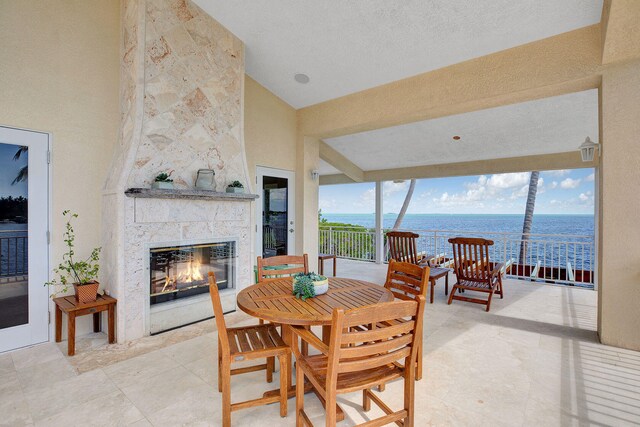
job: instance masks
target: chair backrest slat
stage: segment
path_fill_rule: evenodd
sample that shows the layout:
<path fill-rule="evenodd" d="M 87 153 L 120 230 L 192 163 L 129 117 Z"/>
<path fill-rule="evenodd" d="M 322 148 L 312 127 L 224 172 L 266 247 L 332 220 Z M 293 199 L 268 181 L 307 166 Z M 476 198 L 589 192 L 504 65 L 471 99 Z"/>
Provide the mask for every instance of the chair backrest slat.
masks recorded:
<path fill-rule="evenodd" d="M 478 238 L 456 237 L 448 240 L 452 245 L 454 260 L 454 271 L 459 280 L 463 280 L 479 282 L 485 282 L 490 280 L 491 274 L 491 266 L 489 258 L 489 247 L 495 243 L 491 240 Z"/>
<path fill-rule="evenodd" d="M 258 281 L 262 281 L 268 279 L 277 277 L 290 276 L 299 273 L 309 273 L 308 262 L 308 255 L 304 254 L 303 256 L 288 256 L 290 255 L 276 256 L 267 258 L 257 257 Z M 270 269 L 267 267 L 281 267 L 286 265 L 286 268 Z"/>
<path fill-rule="evenodd" d="M 407 296 L 413 299 L 418 295 L 426 296 L 429 284 L 429 278 L 430 268 L 427 266 L 421 267 L 411 263 L 391 260 L 388 267 L 387 278 L 385 282 L 385 287 L 391 291 L 397 299 L 406 299 Z"/>
<path fill-rule="evenodd" d="M 415 264 L 419 264 L 416 241 L 419 235 L 411 232 L 391 231 L 386 234 L 389 249 L 390 259 L 396 259 L 394 260 Z"/>

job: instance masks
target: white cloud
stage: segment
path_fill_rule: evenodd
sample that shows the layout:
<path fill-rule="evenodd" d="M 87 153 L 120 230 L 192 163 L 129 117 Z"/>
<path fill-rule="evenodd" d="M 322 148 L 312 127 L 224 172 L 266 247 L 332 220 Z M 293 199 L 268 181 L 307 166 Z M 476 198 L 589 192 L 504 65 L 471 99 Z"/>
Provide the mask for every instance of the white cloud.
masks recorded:
<path fill-rule="evenodd" d="M 383 198 L 389 197 L 394 194 L 402 192 L 404 196 L 409 188 L 410 180 L 405 180 L 400 182 L 386 181 L 383 184 Z M 371 190 L 376 194 L 375 193 L 375 189 Z"/>
<path fill-rule="evenodd" d="M 571 171 L 564 169 L 563 170 L 559 170 L 547 171 L 545 173 L 555 177 L 561 177 L 567 175 Z"/>
<path fill-rule="evenodd" d="M 591 173 L 591 174 L 585 177 L 585 181 L 590 182 L 594 181 L 594 173 Z"/>
<path fill-rule="evenodd" d="M 557 181 L 553 181 L 551 184 L 551 189 L 555 189 L 558 185 L 558 182 Z"/>
<path fill-rule="evenodd" d="M 319 208 L 324 212 L 332 212 L 338 205 L 337 201 L 334 199 L 319 199 Z"/>
<path fill-rule="evenodd" d="M 471 208 L 476 208 L 480 209 L 486 206 L 497 207 L 496 202 L 502 202 L 508 200 L 518 200 L 526 197 L 528 193 L 528 188 L 530 175 L 527 171 L 522 173 L 496 174 L 489 176 L 481 175 L 475 182 L 471 182 L 464 184 L 466 191 L 452 194 L 448 192 L 443 193 L 440 197 L 436 197 L 432 199 L 433 203 L 438 206 L 443 207 L 463 206 Z M 538 190 L 540 193 L 544 192 L 544 181 L 541 177 L 538 182 Z"/>
<path fill-rule="evenodd" d="M 577 188 L 581 181 L 580 179 L 565 178 L 560 184 L 560 187 L 564 189 L 572 189 Z"/>

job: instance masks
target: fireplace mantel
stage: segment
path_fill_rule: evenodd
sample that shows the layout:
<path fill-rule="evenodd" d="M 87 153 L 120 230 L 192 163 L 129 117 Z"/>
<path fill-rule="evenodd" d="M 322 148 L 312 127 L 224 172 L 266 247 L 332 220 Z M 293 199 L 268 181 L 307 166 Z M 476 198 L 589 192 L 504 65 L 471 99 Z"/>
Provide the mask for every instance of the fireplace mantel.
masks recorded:
<path fill-rule="evenodd" d="M 125 195 L 129 197 L 138 198 L 176 199 L 214 200 L 237 201 L 252 201 L 258 198 L 259 195 L 242 193 L 233 193 L 219 192 L 208 190 L 184 189 L 161 189 L 139 188 L 130 188 L 125 191 Z"/>

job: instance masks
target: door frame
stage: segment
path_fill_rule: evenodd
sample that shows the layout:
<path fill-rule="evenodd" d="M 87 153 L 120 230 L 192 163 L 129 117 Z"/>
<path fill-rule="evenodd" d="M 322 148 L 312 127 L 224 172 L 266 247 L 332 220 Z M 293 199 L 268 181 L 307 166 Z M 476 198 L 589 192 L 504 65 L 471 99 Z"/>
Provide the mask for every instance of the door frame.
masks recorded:
<path fill-rule="evenodd" d="M 43 258 L 45 265 L 44 269 L 47 282 L 51 279 L 51 259 L 52 255 L 51 250 L 51 233 L 50 233 L 52 221 L 52 191 L 53 187 L 52 180 L 53 175 L 52 170 L 51 154 L 53 145 L 53 135 L 49 132 L 32 129 L 0 124 L 0 128 L 16 131 L 21 131 L 40 134 L 46 136 L 47 141 L 46 154 L 46 164 L 47 170 L 45 174 L 47 182 L 46 187 L 46 198 L 45 196 L 46 211 L 45 215 L 46 219 L 46 234 L 44 239 L 46 255 Z M 0 348 L 0 353 L 43 343 L 50 341 L 54 330 L 54 325 L 51 318 L 51 312 L 53 307 L 53 303 L 51 299 L 51 290 L 43 285 L 43 294 L 46 294 L 47 301 L 46 306 L 46 313 L 40 313 L 40 321 L 44 316 L 48 325 L 41 335 L 31 339 L 30 343 L 7 349 Z M 31 303 L 29 303 L 29 308 L 31 311 Z"/>
<path fill-rule="evenodd" d="M 288 226 L 289 230 L 293 229 L 293 232 L 288 232 L 287 247 L 288 255 L 295 255 L 296 218 L 295 209 L 296 202 L 295 199 L 295 171 L 281 169 L 262 166 L 256 166 L 256 192 L 258 195 L 256 206 L 256 250 L 257 256 L 262 256 L 263 234 L 263 209 L 264 203 L 262 199 L 263 189 L 263 177 L 266 176 L 288 179 L 287 205 L 288 219 Z"/>

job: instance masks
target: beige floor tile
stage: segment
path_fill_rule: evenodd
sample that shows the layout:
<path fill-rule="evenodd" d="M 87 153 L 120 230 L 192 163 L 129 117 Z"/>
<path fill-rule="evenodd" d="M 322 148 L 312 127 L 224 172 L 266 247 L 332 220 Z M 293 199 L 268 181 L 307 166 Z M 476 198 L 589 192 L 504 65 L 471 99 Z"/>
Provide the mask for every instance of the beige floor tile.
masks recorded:
<path fill-rule="evenodd" d="M 113 381 L 115 385 L 122 389 L 132 386 L 155 376 L 160 375 L 172 370 L 176 365 L 176 361 L 160 350 L 158 350 L 139 356 L 108 366 L 103 369 L 109 378 Z"/>
<path fill-rule="evenodd" d="M 71 426 L 122 426 L 131 424 L 144 419 L 142 413 L 126 398 L 122 392 L 116 391 L 76 406 L 46 418 L 37 422 L 36 426 L 49 426 L 53 427 L 58 426 L 62 427 Z"/>
<path fill-rule="evenodd" d="M 116 387 L 109 379 L 102 370 L 96 370 L 64 380 L 60 381 L 46 387 L 36 388 L 24 393 L 27 400 L 34 420 L 38 421 L 63 411 L 80 405 L 84 403 L 117 391 Z"/>
<path fill-rule="evenodd" d="M 54 359 L 49 361 L 25 367 L 17 371 L 20 382 L 25 392 L 29 392 L 35 389 L 52 386 L 56 383 L 63 380 L 77 376 L 76 372 L 64 357 Z"/>
<path fill-rule="evenodd" d="M 14 365 L 17 370 L 23 369 L 30 366 L 62 358 L 64 357 L 62 353 L 54 343 L 46 343 L 37 345 L 23 349 L 16 350 L 10 353 L 13 359 Z"/>
<path fill-rule="evenodd" d="M 198 392 L 205 393 L 211 393 L 212 387 L 180 365 L 174 365 L 171 369 L 167 370 L 162 374 L 153 376 L 136 382 L 135 384 L 122 388 L 122 390 L 127 397 L 149 419 L 163 409 L 182 400 L 186 397 L 197 396 Z"/>

